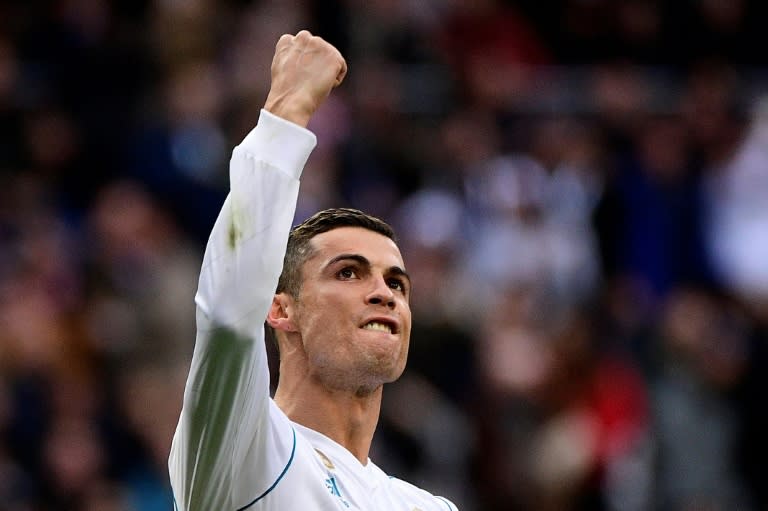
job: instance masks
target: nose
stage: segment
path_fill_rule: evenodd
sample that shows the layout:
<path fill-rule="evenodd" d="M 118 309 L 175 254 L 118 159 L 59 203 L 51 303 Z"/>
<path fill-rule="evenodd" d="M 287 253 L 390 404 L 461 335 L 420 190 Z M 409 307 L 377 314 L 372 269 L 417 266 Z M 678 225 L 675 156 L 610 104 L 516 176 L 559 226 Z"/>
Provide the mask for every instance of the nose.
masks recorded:
<path fill-rule="evenodd" d="M 366 303 L 373 305 L 384 305 L 389 308 L 395 308 L 395 296 L 393 291 L 382 276 L 375 279 L 375 286 L 369 293 L 366 298 Z"/>

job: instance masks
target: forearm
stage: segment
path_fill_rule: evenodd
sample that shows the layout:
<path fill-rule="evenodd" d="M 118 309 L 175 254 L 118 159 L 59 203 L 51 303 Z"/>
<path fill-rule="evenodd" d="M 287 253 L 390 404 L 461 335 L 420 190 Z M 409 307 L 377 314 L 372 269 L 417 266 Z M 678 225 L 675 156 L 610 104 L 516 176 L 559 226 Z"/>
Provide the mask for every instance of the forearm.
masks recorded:
<path fill-rule="evenodd" d="M 288 234 L 294 215 L 301 171 L 316 141 L 314 134 L 263 111 L 258 125 L 233 152 L 230 170 L 231 190 L 212 232 L 206 250 L 196 300 L 197 305 L 213 326 L 226 325 L 241 334 L 250 336 L 261 327 L 272 299 L 281 269 Z"/>

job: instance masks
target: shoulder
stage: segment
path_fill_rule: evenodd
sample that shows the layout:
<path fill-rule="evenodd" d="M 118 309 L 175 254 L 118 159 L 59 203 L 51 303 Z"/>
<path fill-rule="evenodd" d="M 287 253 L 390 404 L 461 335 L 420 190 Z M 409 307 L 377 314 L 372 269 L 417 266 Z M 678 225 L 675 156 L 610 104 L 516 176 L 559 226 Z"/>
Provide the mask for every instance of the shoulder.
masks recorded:
<path fill-rule="evenodd" d="M 408 497 L 409 499 L 423 507 L 423 511 L 457 511 L 457 507 L 450 501 L 443 497 L 434 495 L 427 491 L 413 484 L 395 477 L 388 476 L 392 488 L 397 492 Z"/>

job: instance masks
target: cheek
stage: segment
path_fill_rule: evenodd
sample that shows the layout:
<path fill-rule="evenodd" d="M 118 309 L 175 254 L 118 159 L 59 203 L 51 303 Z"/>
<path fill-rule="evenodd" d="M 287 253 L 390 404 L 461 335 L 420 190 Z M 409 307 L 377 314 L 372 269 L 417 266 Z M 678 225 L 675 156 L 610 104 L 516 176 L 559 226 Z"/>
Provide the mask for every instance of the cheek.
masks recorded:
<path fill-rule="evenodd" d="M 340 307 L 333 298 L 335 297 L 328 295 L 305 301 L 297 311 L 297 327 L 305 337 L 320 338 L 327 337 L 339 328 L 343 318 L 343 314 Z"/>
<path fill-rule="evenodd" d="M 408 302 L 404 300 L 402 304 L 401 309 L 403 312 L 401 316 L 404 325 L 407 325 L 408 332 L 410 335 L 410 330 L 412 323 L 412 315 L 410 307 Z"/>

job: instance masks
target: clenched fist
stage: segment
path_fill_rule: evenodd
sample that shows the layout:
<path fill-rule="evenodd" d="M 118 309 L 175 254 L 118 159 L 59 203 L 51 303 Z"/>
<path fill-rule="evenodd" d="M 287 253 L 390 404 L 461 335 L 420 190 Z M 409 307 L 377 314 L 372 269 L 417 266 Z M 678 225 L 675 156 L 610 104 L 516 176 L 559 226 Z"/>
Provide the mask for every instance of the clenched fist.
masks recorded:
<path fill-rule="evenodd" d="M 299 125 L 305 127 L 312 115 L 329 94 L 331 90 L 342 82 L 346 74 L 347 68 L 345 60 L 336 48 L 321 38 L 314 36 L 305 29 L 294 35 L 283 35 L 277 43 L 271 69 L 271 87 L 264 108 L 274 114 Z"/>

